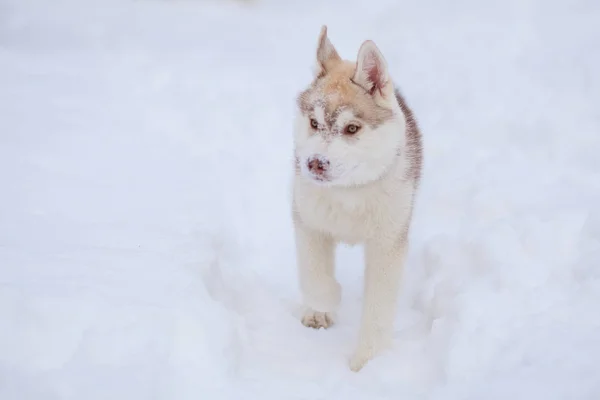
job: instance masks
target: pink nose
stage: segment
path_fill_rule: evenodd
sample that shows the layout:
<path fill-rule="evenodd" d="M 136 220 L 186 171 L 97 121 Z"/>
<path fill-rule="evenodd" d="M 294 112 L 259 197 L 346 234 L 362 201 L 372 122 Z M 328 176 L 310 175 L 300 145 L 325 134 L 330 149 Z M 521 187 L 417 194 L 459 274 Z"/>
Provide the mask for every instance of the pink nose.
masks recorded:
<path fill-rule="evenodd" d="M 320 175 L 325 173 L 329 167 L 329 161 L 326 160 L 319 157 L 311 157 L 308 161 L 308 167 L 309 171 L 315 174 Z"/>

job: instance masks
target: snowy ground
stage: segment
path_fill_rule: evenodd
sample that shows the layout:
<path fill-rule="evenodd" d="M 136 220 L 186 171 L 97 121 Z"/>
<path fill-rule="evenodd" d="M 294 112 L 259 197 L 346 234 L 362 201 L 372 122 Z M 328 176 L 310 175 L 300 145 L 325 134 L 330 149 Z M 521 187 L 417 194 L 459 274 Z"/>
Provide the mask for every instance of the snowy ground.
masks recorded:
<path fill-rule="evenodd" d="M 600 115 L 600 7 L 597 1 L 506 0 L 494 2 L 430 0 L 423 1 L 259 0 L 252 2 L 162 0 L 0 0 L 0 396 L 1 400 L 58 399 L 216 399 L 409 399 L 460 400 L 600 399 Z M 414 222 L 409 262 L 398 315 L 394 348 L 356 374 L 347 369 L 347 358 L 355 341 L 361 302 L 361 249 L 339 250 L 339 276 L 345 292 L 339 324 L 327 331 L 312 331 L 300 325 L 289 204 L 291 125 L 295 95 L 309 81 L 319 27 L 324 23 L 342 56 L 353 59 L 363 39 L 374 39 L 385 54 L 393 74 L 421 122 L 425 144 L 425 171 Z"/>

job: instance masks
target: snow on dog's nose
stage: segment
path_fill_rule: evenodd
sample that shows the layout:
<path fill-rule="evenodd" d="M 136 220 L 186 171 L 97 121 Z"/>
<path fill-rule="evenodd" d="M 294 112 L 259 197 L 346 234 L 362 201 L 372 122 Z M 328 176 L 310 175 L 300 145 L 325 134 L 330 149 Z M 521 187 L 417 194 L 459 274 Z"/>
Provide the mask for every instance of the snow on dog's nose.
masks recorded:
<path fill-rule="evenodd" d="M 308 170 L 314 175 L 319 177 L 323 177 L 326 173 L 330 165 L 329 161 L 321 156 L 313 156 L 308 158 L 307 162 Z"/>

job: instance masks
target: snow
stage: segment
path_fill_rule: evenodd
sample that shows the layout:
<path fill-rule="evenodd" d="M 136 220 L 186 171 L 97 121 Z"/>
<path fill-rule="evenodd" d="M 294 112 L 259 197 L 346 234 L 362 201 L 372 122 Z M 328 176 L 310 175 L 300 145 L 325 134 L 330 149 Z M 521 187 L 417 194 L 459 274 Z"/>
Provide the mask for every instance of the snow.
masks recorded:
<path fill-rule="evenodd" d="M 59 0 L 0 0 L 0 396 L 3 400 L 56 399 L 490 399 L 600 399 L 600 164 L 597 157 L 600 149 L 600 8 L 595 1 L 523 0 L 488 1 L 329 1 Z M 320 24 L 328 24 L 330 38 L 345 58 L 353 59 L 363 39 L 375 39 L 420 123 L 425 142 L 425 168 L 416 210 L 393 347 L 355 374 L 346 367 L 360 320 L 362 249 L 340 247 L 338 262 L 344 300 L 338 324 L 325 332 L 301 326 L 290 214 L 291 126 L 296 94 L 309 82 Z"/>

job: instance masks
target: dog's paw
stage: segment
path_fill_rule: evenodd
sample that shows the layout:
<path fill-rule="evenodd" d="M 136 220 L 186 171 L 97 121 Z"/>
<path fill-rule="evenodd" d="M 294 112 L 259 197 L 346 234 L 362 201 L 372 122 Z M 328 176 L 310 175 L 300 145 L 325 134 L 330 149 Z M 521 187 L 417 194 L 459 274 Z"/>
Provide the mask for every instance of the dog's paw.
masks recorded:
<path fill-rule="evenodd" d="M 311 328 L 318 329 L 322 328 L 326 329 L 330 327 L 334 324 L 334 317 L 333 313 L 327 312 L 320 312 L 309 309 L 305 311 L 305 312 L 301 320 L 303 325 Z"/>
<path fill-rule="evenodd" d="M 349 367 L 351 371 L 356 372 L 360 371 L 371 359 L 373 357 L 371 353 L 369 352 L 356 352 L 350 359 L 349 363 Z"/>

